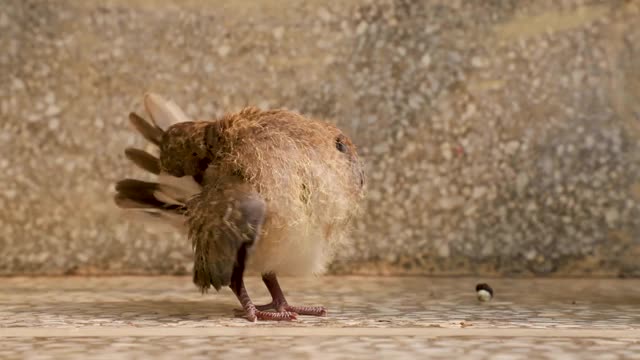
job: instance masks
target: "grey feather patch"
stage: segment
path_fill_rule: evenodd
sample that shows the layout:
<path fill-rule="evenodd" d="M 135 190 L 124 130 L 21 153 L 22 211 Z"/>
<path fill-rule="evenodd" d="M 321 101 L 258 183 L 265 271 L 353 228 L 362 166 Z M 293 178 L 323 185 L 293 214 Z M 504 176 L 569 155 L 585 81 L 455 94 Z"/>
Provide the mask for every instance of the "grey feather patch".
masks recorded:
<path fill-rule="evenodd" d="M 129 118 L 130 122 L 134 127 L 144 138 L 158 146 L 160 146 L 162 139 L 163 134 L 164 134 L 163 130 L 152 124 L 147 121 L 138 115 L 134 113 L 130 113 Z"/>
<path fill-rule="evenodd" d="M 159 175 L 161 170 L 160 165 L 159 159 L 143 150 L 134 148 L 126 148 L 125 153 L 126 157 L 140 168 L 156 175 Z"/>
<path fill-rule="evenodd" d="M 190 237 L 194 248 L 194 272 L 193 281 L 205 292 L 211 285 L 217 290 L 230 284 L 234 266 L 245 264 L 237 264 L 239 251 L 253 246 L 258 241 L 261 227 L 265 217 L 266 204 L 247 184 L 222 182 L 219 187 L 213 186 L 205 190 L 188 202 L 189 212 L 188 224 Z"/>

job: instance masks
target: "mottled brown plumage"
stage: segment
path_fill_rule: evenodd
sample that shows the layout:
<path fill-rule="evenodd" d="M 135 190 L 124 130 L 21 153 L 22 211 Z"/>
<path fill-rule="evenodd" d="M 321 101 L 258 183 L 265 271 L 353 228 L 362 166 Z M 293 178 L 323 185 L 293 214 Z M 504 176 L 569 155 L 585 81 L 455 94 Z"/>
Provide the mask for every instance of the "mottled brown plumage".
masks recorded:
<path fill-rule="evenodd" d="M 137 115 L 130 116 L 133 125 L 146 139 L 159 147 L 159 159 L 138 149 L 127 149 L 127 156 L 140 167 L 158 175 L 158 183 L 146 183 L 125 179 L 118 184 L 116 202 L 120 207 L 143 214 L 158 224 L 169 224 L 185 232 L 192 242 L 194 253 L 194 282 L 203 292 L 212 286 L 217 290 L 229 285 L 239 299 L 248 319 L 292 320 L 299 314 L 322 315 L 326 311 L 320 307 L 298 307 L 287 305 L 275 275 L 302 275 L 322 273 L 338 246 L 344 242 L 363 193 L 364 173 L 354 145 L 347 136 L 331 124 L 306 118 L 299 114 L 285 110 L 262 110 L 250 107 L 211 121 L 190 121 L 175 104 L 150 93 L 145 98 L 145 106 L 151 117 L 151 123 L 142 123 Z M 261 274 L 273 298 L 272 304 L 255 307 L 250 299 L 243 284 L 244 271 Z"/>

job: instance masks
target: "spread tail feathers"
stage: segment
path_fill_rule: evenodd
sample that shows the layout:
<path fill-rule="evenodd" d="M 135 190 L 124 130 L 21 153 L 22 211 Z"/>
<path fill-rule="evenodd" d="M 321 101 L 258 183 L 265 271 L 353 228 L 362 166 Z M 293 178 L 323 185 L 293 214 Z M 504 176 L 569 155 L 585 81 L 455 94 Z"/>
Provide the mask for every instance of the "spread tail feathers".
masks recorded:
<path fill-rule="evenodd" d="M 200 185 L 190 176 L 180 177 L 174 177 L 162 171 L 160 161 L 157 157 L 143 150 L 134 148 L 125 148 L 125 155 L 128 159 L 140 168 L 156 176 L 156 182 L 150 182 L 133 179 L 123 179 L 116 184 L 116 193 L 114 200 L 118 207 L 145 223 L 151 225 L 150 229 L 165 229 L 167 224 L 172 229 L 185 230 L 185 222 L 186 203 L 190 198 L 201 191 Z M 129 114 L 130 123 L 142 137 L 159 148 L 165 131 L 171 125 L 182 122 L 191 121 L 186 115 L 176 104 L 154 93 L 147 93 L 144 97 L 144 106 L 149 115 L 150 121 L 134 113 Z"/>

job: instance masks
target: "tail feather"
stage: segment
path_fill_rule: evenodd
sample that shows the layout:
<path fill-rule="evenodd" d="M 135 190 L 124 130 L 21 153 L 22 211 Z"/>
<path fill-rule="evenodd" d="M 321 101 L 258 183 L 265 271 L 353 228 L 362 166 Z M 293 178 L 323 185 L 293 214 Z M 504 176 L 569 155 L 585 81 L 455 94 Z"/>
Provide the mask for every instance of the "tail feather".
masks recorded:
<path fill-rule="evenodd" d="M 173 102 L 158 95 L 153 93 L 147 93 L 144 97 L 144 103 L 146 110 L 155 126 L 165 131 L 170 126 L 177 123 L 190 121 L 189 117 Z"/>
<path fill-rule="evenodd" d="M 192 176 L 177 177 L 171 176 L 165 173 L 161 173 L 158 177 L 159 183 L 166 186 L 167 190 L 164 192 L 174 191 L 178 192 L 170 194 L 174 194 L 174 198 L 183 199 L 183 203 L 184 202 L 192 197 L 197 194 L 201 192 L 202 188 L 200 184 L 198 184 Z"/>
<path fill-rule="evenodd" d="M 171 226 L 180 230 L 184 230 L 184 224 L 186 208 L 184 202 L 175 199 L 173 196 L 180 193 L 180 189 L 172 189 L 168 191 L 166 185 L 133 179 L 125 179 L 118 182 L 116 186 L 116 193 L 114 200 L 117 206 L 126 211 L 142 222 L 155 227 L 162 224 Z M 165 191 L 169 192 L 171 195 L 167 195 Z"/>
<path fill-rule="evenodd" d="M 169 205 L 175 205 L 184 206 L 184 202 L 179 201 L 179 200 L 174 197 L 170 196 L 169 192 L 170 193 L 172 193 L 172 191 L 166 188 L 162 189 L 161 187 L 159 190 L 154 192 L 154 195 L 156 199 Z"/>
<path fill-rule="evenodd" d="M 143 150 L 134 148 L 126 148 L 125 153 L 126 157 L 135 164 L 142 169 L 147 171 L 155 175 L 159 175 L 161 171 L 160 166 L 160 162 L 158 158 L 154 156 Z"/>
<path fill-rule="evenodd" d="M 158 201 L 156 200 L 153 194 L 158 188 L 158 183 L 149 182 L 135 179 L 124 179 L 117 182 L 115 189 L 118 193 L 131 199 L 141 202 L 153 204 L 154 201 Z"/>
<path fill-rule="evenodd" d="M 114 201 L 117 206 L 122 209 L 152 209 L 156 207 L 151 204 L 130 198 L 125 195 L 121 193 L 116 193 L 114 197 Z"/>
<path fill-rule="evenodd" d="M 154 124 L 149 123 L 144 119 L 138 115 L 134 113 L 130 113 L 129 118 L 130 122 L 139 133 L 148 141 L 158 146 L 160 146 L 164 132 L 163 130 L 159 128 Z"/>

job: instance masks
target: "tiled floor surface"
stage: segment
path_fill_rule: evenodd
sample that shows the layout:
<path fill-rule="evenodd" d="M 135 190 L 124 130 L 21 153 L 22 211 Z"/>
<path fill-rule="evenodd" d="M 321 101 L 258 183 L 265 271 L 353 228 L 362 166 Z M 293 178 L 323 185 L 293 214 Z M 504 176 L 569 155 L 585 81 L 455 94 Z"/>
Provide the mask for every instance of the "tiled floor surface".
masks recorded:
<path fill-rule="evenodd" d="M 350 358 L 427 358 L 574 359 L 592 358 L 605 359 L 640 358 L 640 280 L 601 279 L 522 279 L 326 277 L 306 280 L 287 278 L 280 280 L 291 304 L 320 305 L 329 307 L 329 316 L 321 318 L 301 316 L 297 321 L 280 323 L 266 322 L 255 324 L 233 316 L 238 304 L 229 290 L 201 295 L 187 277 L 112 277 L 98 278 L 68 277 L 64 278 L 0 278 L 0 358 L 63 359 L 216 358 L 234 358 L 241 357 L 281 359 Z M 497 295 L 489 304 L 476 301 L 474 287 L 480 281 L 490 283 Z M 249 290 L 257 303 L 268 302 L 267 293 L 258 279 L 248 279 Z"/>

